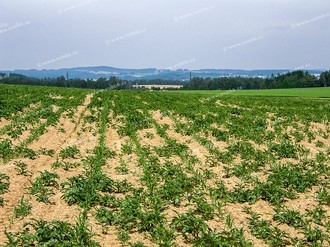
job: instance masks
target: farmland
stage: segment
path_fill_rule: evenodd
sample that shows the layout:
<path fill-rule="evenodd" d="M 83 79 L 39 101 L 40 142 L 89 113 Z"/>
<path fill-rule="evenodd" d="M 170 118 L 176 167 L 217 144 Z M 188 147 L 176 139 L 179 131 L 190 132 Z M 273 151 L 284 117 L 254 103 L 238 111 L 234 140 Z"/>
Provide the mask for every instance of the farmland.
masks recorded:
<path fill-rule="evenodd" d="M 330 214 L 330 102 L 324 90 L 310 93 L 304 92 L 307 97 L 282 97 L 278 92 L 270 97 L 266 93 L 257 97 L 227 92 L 209 94 L 192 92 L 186 93 L 115 91 L 101 91 L 0 85 L 0 245 L 7 246 L 226 246 L 330 246 Z"/>
<path fill-rule="evenodd" d="M 251 90 L 187 90 L 175 91 L 176 93 L 189 94 L 194 94 L 215 95 L 222 95 L 226 94 L 244 96 L 266 96 L 289 97 L 296 97 L 319 98 L 330 98 L 330 88 L 328 87 L 324 88 L 320 87 L 321 88 L 309 88 L 277 89 L 273 89 Z"/>

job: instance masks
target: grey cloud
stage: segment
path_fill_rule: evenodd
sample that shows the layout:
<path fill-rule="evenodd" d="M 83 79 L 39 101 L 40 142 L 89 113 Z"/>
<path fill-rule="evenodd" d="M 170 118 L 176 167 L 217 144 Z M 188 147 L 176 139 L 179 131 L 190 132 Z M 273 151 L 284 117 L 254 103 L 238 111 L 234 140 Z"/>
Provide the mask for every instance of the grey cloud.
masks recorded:
<path fill-rule="evenodd" d="M 55 62 L 43 64 L 45 68 L 54 68 L 99 65 L 132 68 L 156 67 L 163 68 L 178 64 L 182 67 L 193 69 L 204 68 L 240 68 L 245 69 L 292 68 L 305 64 L 311 64 L 313 68 L 330 68 L 330 63 L 328 59 L 330 35 L 327 31 L 330 21 L 330 17 L 316 18 L 330 12 L 330 2 L 326 0 L 309 1 L 305 0 L 187 0 L 109 0 L 59 0 L 55 1 L 37 0 L 17 0 L 13 1 L 0 1 L 0 30 L 16 27 L 0 34 L 0 69 L 24 69 L 39 68 L 36 66 L 50 60 Z M 62 59 L 57 58 L 73 52 L 80 54 Z M 262 35 L 263 38 L 251 43 L 247 41 Z M 196 59 L 193 63 L 179 64 L 192 58 Z M 227 52 L 223 52 L 224 47 L 236 47 Z M 29 21 L 29 25 L 18 25 Z"/>

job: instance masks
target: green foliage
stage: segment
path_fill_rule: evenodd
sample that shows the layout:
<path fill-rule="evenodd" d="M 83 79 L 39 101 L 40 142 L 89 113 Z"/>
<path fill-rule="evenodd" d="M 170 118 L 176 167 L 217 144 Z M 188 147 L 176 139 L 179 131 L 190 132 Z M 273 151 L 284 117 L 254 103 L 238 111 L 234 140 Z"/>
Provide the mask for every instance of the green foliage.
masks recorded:
<path fill-rule="evenodd" d="M 101 158 L 106 159 L 111 158 L 116 156 L 116 153 L 108 148 L 109 147 L 103 146 L 101 147 L 96 147 L 93 151 L 93 153 L 99 157 L 103 157 Z"/>
<path fill-rule="evenodd" d="M 97 186 L 97 185 L 92 183 L 94 182 L 92 180 L 81 175 L 79 175 L 68 179 L 68 181 L 63 183 L 62 186 L 63 191 L 64 189 L 64 193 L 62 197 L 69 205 L 76 204 L 80 205 L 82 207 L 87 207 L 95 205 L 99 202 L 100 198 L 100 195 L 96 192 Z M 96 179 L 95 182 L 97 182 Z"/>
<path fill-rule="evenodd" d="M 268 181 L 269 181 L 276 185 L 280 186 L 289 190 L 294 190 L 300 193 L 305 192 L 306 189 L 318 183 L 318 174 L 312 170 L 308 169 L 304 169 L 304 167 L 297 165 L 274 165 L 271 170 L 272 174 L 268 177 Z"/>
<path fill-rule="evenodd" d="M 325 187 L 322 187 L 318 189 L 317 194 L 317 199 L 323 204 L 330 206 L 330 194 L 329 189 Z"/>
<path fill-rule="evenodd" d="M 99 244 L 92 240 L 92 238 L 94 235 L 89 228 L 87 221 L 87 211 L 80 214 L 75 226 L 73 226 L 66 222 L 58 221 L 54 221 L 48 222 L 41 220 L 37 220 L 35 219 L 29 223 L 25 223 L 24 230 L 21 232 L 13 233 L 5 232 L 7 237 L 7 242 L 5 246 L 9 247 L 20 246 L 73 246 L 71 247 L 80 246 L 86 246 L 93 247 L 100 246 Z"/>
<path fill-rule="evenodd" d="M 177 230 L 181 233 L 186 240 L 191 241 L 195 238 L 201 236 L 203 232 L 207 232 L 209 229 L 208 225 L 205 223 L 203 219 L 197 217 L 193 214 L 192 213 L 188 213 L 186 214 L 178 214 L 173 220 L 171 225 Z"/>
<path fill-rule="evenodd" d="M 155 150 L 157 154 L 161 157 L 169 158 L 174 155 L 182 156 L 183 155 L 188 151 L 188 147 L 185 145 L 177 142 L 177 140 L 172 139 L 168 139 L 170 140 L 167 140 L 166 145 L 162 147 L 155 147 Z"/>
<path fill-rule="evenodd" d="M 307 72 L 300 70 L 277 75 L 266 79 L 249 77 L 232 77 L 210 78 L 206 78 L 194 77 L 191 81 L 184 85 L 183 89 L 194 90 L 220 90 L 245 89 L 260 89 L 271 88 L 269 89 L 278 88 L 293 88 L 316 87 L 321 87 L 329 85 L 329 72 L 322 73 L 320 80 L 315 76 L 310 74 Z"/>
<path fill-rule="evenodd" d="M 4 193 L 8 192 L 10 183 L 9 178 L 9 176 L 0 173 L 0 195 L 4 194 Z M 0 205 L 1 207 L 4 206 L 4 200 L 1 196 L 0 198 Z"/>
<path fill-rule="evenodd" d="M 260 171 L 265 165 L 264 162 L 260 161 L 245 161 L 241 163 L 231 167 L 225 167 L 225 170 L 228 177 L 237 176 L 235 177 L 244 178 L 250 178 L 252 173 Z"/>
<path fill-rule="evenodd" d="M 20 157 L 34 159 L 37 157 L 37 153 L 31 149 L 27 148 L 24 146 L 20 146 L 14 147 L 11 141 L 12 140 L 0 138 L 0 158 L 4 160 L 5 161 L 7 161 L 15 157 Z"/>
<path fill-rule="evenodd" d="M 146 247 L 143 242 L 139 241 L 138 242 L 132 243 L 130 243 L 130 246 L 133 247 Z"/>
<path fill-rule="evenodd" d="M 14 151 L 12 146 L 12 142 L 8 139 L 6 139 L 0 138 L 0 158 L 5 159 L 3 160 L 8 160 L 10 158 L 14 156 Z"/>
<path fill-rule="evenodd" d="M 15 150 L 15 156 L 17 157 L 28 158 L 33 160 L 37 158 L 37 152 L 33 151 L 34 150 L 28 148 L 24 146 L 17 146 L 19 147 L 15 147 L 14 152 Z"/>
<path fill-rule="evenodd" d="M 59 162 L 61 161 L 57 161 L 52 164 L 52 168 L 57 169 L 57 168 L 61 168 L 66 171 L 70 170 L 71 169 L 79 167 L 81 164 L 78 162 L 72 162 L 74 163 L 65 161 Z"/>
<path fill-rule="evenodd" d="M 48 149 L 48 150 L 45 148 L 41 148 L 38 150 L 38 154 L 45 155 L 52 157 L 55 155 L 55 150 L 51 149 Z"/>
<path fill-rule="evenodd" d="M 25 162 L 20 161 L 16 161 L 15 164 L 16 168 L 14 169 L 16 170 L 18 175 L 21 175 L 26 176 L 30 175 L 30 173 L 27 168 L 27 164 L 23 163 Z"/>
<path fill-rule="evenodd" d="M 271 143 L 269 150 L 275 154 L 278 158 L 297 158 L 297 149 L 294 145 L 287 141 L 282 141 L 282 142 L 278 144 L 274 143 Z"/>
<path fill-rule="evenodd" d="M 128 155 L 133 153 L 133 148 L 131 144 L 131 142 L 130 144 L 127 140 L 123 145 L 122 143 L 121 149 L 123 153 L 123 154 L 127 154 Z"/>
<path fill-rule="evenodd" d="M 130 239 L 129 233 L 125 230 L 121 229 L 117 234 L 118 239 L 121 241 L 124 246 Z"/>
<path fill-rule="evenodd" d="M 196 197 L 192 199 L 192 202 L 196 203 L 196 207 L 194 211 L 195 214 L 200 215 L 201 215 L 204 220 L 209 220 L 213 219 L 215 214 L 215 210 L 212 205 L 208 204 L 204 198 L 202 197 Z"/>
<path fill-rule="evenodd" d="M 249 228 L 252 234 L 256 237 L 260 239 L 262 239 L 271 246 L 286 246 L 290 244 L 292 244 L 291 240 L 287 234 L 279 229 L 279 228 L 271 226 L 271 223 L 268 221 L 259 219 L 261 217 L 254 213 L 253 212 L 251 216 L 249 219 L 249 224 L 250 224 Z"/>
<path fill-rule="evenodd" d="M 77 204 L 83 207 L 88 207 L 93 206 L 101 202 L 102 198 L 98 192 L 108 193 L 112 192 L 117 193 L 121 193 L 126 192 L 130 190 L 131 186 L 127 181 L 115 181 L 105 176 L 105 174 L 101 172 L 93 172 L 87 177 L 79 175 L 69 178 L 67 182 L 62 183 L 62 188 L 64 192 L 62 198 L 70 205 Z"/>
<path fill-rule="evenodd" d="M 72 146 L 69 146 L 63 149 L 61 149 L 59 156 L 63 159 L 69 158 L 73 158 L 73 159 L 78 157 L 80 154 L 80 152 L 76 145 Z"/>
<path fill-rule="evenodd" d="M 5 193 L 8 192 L 10 183 L 9 180 L 9 176 L 0 173 L 0 195 Z"/>
<path fill-rule="evenodd" d="M 231 199 L 231 195 L 229 190 L 227 188 L 222 181 L 217 181 L 216 185 L 218 186 L 210 189 L 210 194 L 212 199 L 217 201 L 220 200 L 225 202 L 230 200 Z"/>
<path fill-rule="evenodd" d="M 24 201 L 24 196 L 22 196 L 20 200 L 19 204 L 14 207 L 14 217 L 17 218 L 23 218 L 32 212 L 31 211 L 32 206 Z"/>
<path fill-rule="evenodd" d="M 323 225 L 322 221 L 326 218 L 326 212 L 328 212 L 321 207 L 322 206 L 318 206 L 313 209 L 314 210 L 307 209 L 306 216 L 310 218 L 314 223 L 321 225 Z"/>
<path fill-rule="evenodd" d="M 129 172 L 127 165 L 128 167 L 128 165 L 125 161 L 121 159 L 120 166 L 118 166 L 115 168 L 116 172 L 123 174 L 128 174 Z"/>
<path fill-rule="evenodd" d="M 276 213 L 273 217 L 274 220 L 284 224 L 286 224 L 293 227 L 302 227 L 304 224 L 303 215 L 298 212 L 285 208 L 276 208 L 275 211 Z"/>
<path fill-rule="evenodd" d="M 31 182 L 31 186 L 29 190 L 31 194 L 36 196 L 37 201 L 47 203 L 49 203 L 49 197 L 53 195 L 54 195 L 54 188 L 59 189 L 59 185 L 56 179 L 59 179 L 59 175 L 55 173 L 51 173 L 47 171 L 43 171 L 45 172 L 40 172 L 40 176 L 36 178 L 34 182 Z"/>
<path fill-rule="evenodd" d="M 263 183 L 257 182 L 254 188 L 252 189 L 244 189 L 241 184 L 235 187 L 234 190 L 231 195 L 231 201 L 234 202 L 238 202 L 242 203 L 246 202 L 253 203 L 260 199 L 262 199 L 268 201 L 273 204 L 278 205 L 282 202 L 283 202 L 285 198 L 293 198 L 294 196 L 295 195 L 288 191 L 275 184 L 269 183 Z"/>
<path fill-rule="evenodd" d="M 104 224 L 113 225 L 115 222 L 116 216 L 115 218 L 114 211 L 112 210 L 110 210 L 105 207 L 101 207 L 97 210 L 96 215 L 96 220 L 101 223 Z"/>
<path fill-rule="evenodd" d="M 326 246 L 330 245 L 330 238 L 328 234 L 323 233 L 323 231 L 317 227 L 311 227 L 310 225 L 306 228 L 305 228 L 303 233 L 305 237 L 306 238 L 302 241 L 301 242 L 302 245 L 309 246 Z"/>
<path fill-rule="evenodd" d="M 240 247 L 252 247 L 253 245 L 251 242 L 246 240 L 242 229 L 232 228 L 231 229 L 226 231 L 226 230 L 220 232 L 216 232 L 210 231 L 205 233 L 200 237 L 196 238 L 193 242 L 194 246 L 202 247 L 204 246 L 225 247 L 237 246 Z"/>

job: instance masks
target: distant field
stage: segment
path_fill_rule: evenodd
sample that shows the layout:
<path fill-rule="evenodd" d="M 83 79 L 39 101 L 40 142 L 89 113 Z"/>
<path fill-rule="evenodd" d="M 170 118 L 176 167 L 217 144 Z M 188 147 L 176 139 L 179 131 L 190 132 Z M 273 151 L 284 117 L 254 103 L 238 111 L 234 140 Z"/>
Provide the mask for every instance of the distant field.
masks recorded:
<path fill-rule="evenodd" d="M 310 88 L 288 89 L 278 89 L 256 90 L 231 90 L 233 91 L 227 90 L 195 90 L 177 91 L 174 93 L 191 94 L 201 94 L 218 95 L 216 94 L 222 95 L 220 94 L 227 95 L 235 95 L 258 96 L 279 96 L 296 97 L 300 97 L 323 98 L 330 98 L 330 87 L 326 87 L 328 88 Z"/>
<path fill-rule="evenodd" d="M 151 89 L 153 87 L 162 88 L 160 89 L 169 88 L 180 88 L 183 86 L 181 85 L 141 85 L 135 86 L 134 84 L 134 87 L 143 87 Z"/>

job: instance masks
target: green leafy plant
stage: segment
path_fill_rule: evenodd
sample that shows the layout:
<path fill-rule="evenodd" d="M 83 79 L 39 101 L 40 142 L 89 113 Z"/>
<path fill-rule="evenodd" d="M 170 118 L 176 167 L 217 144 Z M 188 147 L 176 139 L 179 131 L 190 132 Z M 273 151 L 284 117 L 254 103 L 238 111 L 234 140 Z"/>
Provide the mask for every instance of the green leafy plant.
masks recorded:
<path fill-rule="evenodd" d="M 252 234 L 256 237 L 262 239 L 266 242 L 272 246 L 287 246 L 287 245 L 292 243 L 291 240 L 287 234 L 279 229 L 279 228 L 271 226 L 270 222 L 265 220 L 261 220 L 259 215 L 252 213 L 250 218 L 249 219 L 249 224 L 250 224 L 249 228 Z"/>
<path fill-rule="evenodd" d="M 208 226 L 204 221 L 204 220 L 195 216 L 191 213 L 187 213 L 189 214 L 178 214 L 173 220 L 171 224 L 174 228 L 180 232 L 186 240 L 191 241 L 195 238 L 202 236 L 202 234 L 207 232 L 209 231 L 209 227 Z"/>
<path fill-rule="evenodd" d="M 304 229 L 303 233 L 305 237 L 306 238 L 302 241 L 301 242 L 302 245 L 317 246 L 326 246 L 330 244 L 330 238 L 328 234 L 323 233 L 323 231 L 317 227 L 315 225 L 314 229 L 311 225 L 309 225 Z"/>
<path fill-rule="evenodd" d="M 61 149 L 59 156 L 63 159 L 69 158 L 73 158 L 73 159 L 78 157 L 80 154 L 80 152 L 76 145 L 72 145 L 74 146 L 69 146 L 63 149 Z"/>
<path fill-rule="evenodd" d="M 322 187 L 318 189 L 317 194 L 317 198 L 321 203 L 329 206 L 330 204 L 330 194 L 329 189 L 325 187 Z"/>
<path fill-rule="evenodd" d="M 0 195 L 6 193 L 9 189 L 10 182 L 9 181 L 9 176 L 0 173 Z"/>
<path fill-rule="evenodd" d="M 303 215 L 298 212 L 285 208 L 276 208 L 275 211 L 276 212 L 274 216 L 273 217 L 274 220 L 284 224 L 286 224 L 293 227 L 303 227 L 305 223 L 304 218 L 303 220 Z"/>
<path fill-rule="evenodd" d="M 78 167 L 82 164 L 78 162 L 69 162 L 65 161 L 59 162 L 61 161 L 57 161 L 52 164 L 52 168 L 57 169 L 57 168 L 61 168 L 66 171 L 67 171 L 74 168 Z"/>
<path fill-rule="evenodd" d="M 94 235 L 89 228 L 87 221 L 87 212 L 82 212 L 77 220 L 76 224 L 77 225 L 73 226 L 66 222 L 60 221 L 54 221 L 48 222 L 41 220 L 37 220 L 35 219 L 32 221 L 24 224 L 24 230 L 21 232 L 13 233 L 5 232 L 7 238 L 7 242 L 5 246 L 11 247 L 12 246 L 85 246 L 96 247 L 101 245 L 91 239 Z"/>
<path fill-rule="evenodd" d="M 47 171 L 43 171 L 45 172 L 40 172 L 40 176 L 36 178 L 34 182 L 31 182 L 31 186 L 29 190 L 31 194 L 36 196 L 37 197 L 37 201 L 47 203 L 49 203 L 49 197 L 55 194 L 54 193 L 53 188 L 59 189 L 59 185 L 57 181 L 55 180 L 59 179 L 59 175 L 55 173 L 51 173 Z"/>
<path fill-rule="evenodd" d="M 25 162 L 20 161 L 16 161 L 15 164 L 16 168 L 14 169 L 16 170 L 18 175 L 21 175 L 26 176 L 30 175 L 30 173 L 27 168 L 27 164 L 23 163 Z"/>
<path fill-rule="evenodd" d="M 14 217 L 17 218 L 23 218 L 32 212 L 31 211 L 32 206 L 24 201 L 24 196 L 22 196 L 20 200 L 19 204 L 14 207 Z"/>

